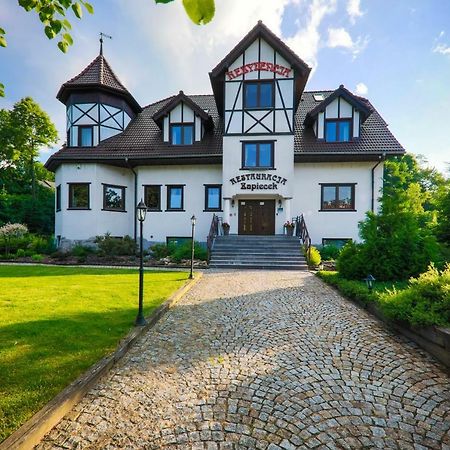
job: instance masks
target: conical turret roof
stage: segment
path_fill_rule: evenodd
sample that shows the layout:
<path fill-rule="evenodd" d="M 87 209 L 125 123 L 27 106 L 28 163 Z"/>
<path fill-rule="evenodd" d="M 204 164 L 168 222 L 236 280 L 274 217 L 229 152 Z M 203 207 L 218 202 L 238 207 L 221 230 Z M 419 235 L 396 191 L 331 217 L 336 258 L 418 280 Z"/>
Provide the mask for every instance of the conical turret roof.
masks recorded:
<path fill-rule="evenodd" d="M 79 90 L 94 89 L 104 90 L 113 93 L 117 94 L 127 100 L 132 108 L 137 112 L 143 110 L 131 94 L 120 81 L 119 79 L 104 56 L 100 54 L 82 71 L 77 75 L 63 84 L 58 92 L 57 97 L 61 102 L 65 103 L 71 92 Z"/>

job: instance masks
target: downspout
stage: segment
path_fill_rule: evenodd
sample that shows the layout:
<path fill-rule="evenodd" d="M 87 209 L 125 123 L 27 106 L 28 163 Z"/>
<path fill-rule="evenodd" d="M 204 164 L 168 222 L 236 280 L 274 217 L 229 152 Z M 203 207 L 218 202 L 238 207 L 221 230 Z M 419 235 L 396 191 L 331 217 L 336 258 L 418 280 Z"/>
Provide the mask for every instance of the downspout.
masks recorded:
<path fill-rule="evenodd" d="M 134 210 L 133 214 L 134 220 L 134 241 L 137 242 L 137 222 L 136 209 L 138 202 L 138 195 L 137 191 L 138 187 L 138 183 L 137 174 L 133 167 L 130 165 L 129 160 L 128 158 L 125 158 L 125 161 L 131 171 L 134 175 Z"/>
<path fill-rule="evenodd" d="M 378 166 L 379 164 L 385 160 L 385 153 L 384 153 L 379 157 L 380 159 L 371 170 L 371 211 L 374 212 L 375 189 L 375 170 Z"/>

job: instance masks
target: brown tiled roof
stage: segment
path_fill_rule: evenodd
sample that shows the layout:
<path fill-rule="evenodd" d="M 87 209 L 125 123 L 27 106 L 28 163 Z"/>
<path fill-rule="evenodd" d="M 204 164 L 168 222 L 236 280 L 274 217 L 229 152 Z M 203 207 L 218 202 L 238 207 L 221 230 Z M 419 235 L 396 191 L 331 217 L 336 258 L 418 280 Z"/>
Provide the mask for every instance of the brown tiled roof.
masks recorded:
<path fill-rule="evenodd" d="M 195 103 L 203 110 L 208 110 L 214 124 L 213 128 L 206 133 L 202 141 L 190 146 L 173 146 L 163 141 L 162 131 L 153 119 L 153 115 L 176 97 L 173 96 L 147 106 L 130 123 L 124 132 L 101 142 L 98 146 L 90 148 L 64 147 L 50 157 L 46 164 L 47 169 L 53 170 L 64 161 L 79 162 L 89 161 L 120 165 L 158 164 L 195 163 L 199 161 L 207 163 L 220 163 L 222 158 L 223 120 L 218 113 L 213 95 L 192 95 L 188 98 Z M 374 111 L 361 126 L 360 139 L 350 142 L 329 143 L 317 140 L 312 129 L 304 124 L 306 114 L 317 106 L 312 94 L 321 93 L 326 98 L 335 91 L 314 91 L 303 93 L 295 118 L 295 137 L 294 152 L 296 160 L 318 158 L 331 160 L 337 156 L 344 155 L 350 159 L 366 158 L 385 153 L 388 155 L 403 154 L 404 150 L 389 130 L 385 122 L 368 100 L 358 96 L 360 101 L 364 102 Z"/>
<path fill-rule="evenodd" d="M 163 133 L 153 119 L 154 114 L 175 97 L 173 96 L 147 106 L 130 123 L 124 132 L 103 141 L 97 146 L 92 148 L 72 147 L 64 147 L 50 157 L 45 166 L 53 171 L 62 161 L 102 161 L 119 165 L 129 165 L 147 164 L 153 161 L 167 163 L 190 159 L 193 163 L 198 159 L 206 159 L 211 162 L 220 162 L 222 155 L 223 120 L 218 115 L 213 95 L 193 95 L 188 97 L 203 110 L 208 110 L 214 124 L 213 128 L 206 132 L 204 138 L 200 141 L 188 146 L 174 146 L 163 141 Z M 128 162 L 124 162 L 127 157 Z"/>
<path fill-rule="evenodd" d="M 63 84 L 57 94 L 57 98 L 64 103 L 70 93 L 75 90 L 88 88 L 103 89 L 120 95 L 128 100 L 133 109 L 140 111 L 141 109 L 138 103 L 120 81 L 103 55 L 99 55 L 79 74 Z"/>
<path fill-rule="evenodd" d="M 343 98 L 359 110 L 360 112 L 361 121 L 364 122 L 368 116 L 372 113 L 372 109 L 369 102 L 365 99 L 361 97 L 355 95 L 344 87 L 344 85 L 340 85 L 340 87 L 334 91 L 329 94 L 324 100 L 320 102 L 316 102 L 317 106 L 316 106 L 306 114 L 305 122 L 308 126 L 308 123 L 312 123 L 319 112 L 323 112 L 330 103 L 335 99 L 339 97 Z"/>
<path fill-rule="evenodd" d="M 294 141 L 295 155 L 319 154 L 328 155 L 344 154 L 361 155 L 376 154 L 380 155 L 384 153 L 388 154 L 403 154 L 405 150 L 389 130 L 386 123 L 368 100 L 362 97 L 357 97 L 359 101 L 364 102 L 372 112 L 361 126 L 359 139 L 354 141 L 346 142 L 327 142 L 317 139 L 311 127 L 304 124 L 307 113 L 315 108 L 318 105 L 313 96 L 315 94 L 323 94 L 325 99 L 336 91 L 313 91 L 303 93 L 301 101 L 295 117 L 295 125 L 296 129 Z"/>
<path fill-rule="evenodd" d="M 178 95 L 174 96 L 161 107 L 152 117 L 155 122 L 161 127 L 162 125 L 162 119 L 180 103 L 183 102 L 188 106 L 205 122 L 211 122 L 212 120 L 211 116 L 195 102 L 185 95 L 183 91 L 180 91 Z"/>

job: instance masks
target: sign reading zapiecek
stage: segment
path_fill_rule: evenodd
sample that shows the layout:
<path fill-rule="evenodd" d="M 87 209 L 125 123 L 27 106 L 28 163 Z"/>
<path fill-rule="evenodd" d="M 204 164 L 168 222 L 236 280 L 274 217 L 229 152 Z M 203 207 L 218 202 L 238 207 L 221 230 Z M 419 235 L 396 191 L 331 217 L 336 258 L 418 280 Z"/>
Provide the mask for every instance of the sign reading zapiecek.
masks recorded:
<path fill-rule="evenodd" d="M 260 173 L 252 173 L 248 174 L 238 175 L 230 179 L 232 185 L 239 183 L 242 190 L 274 190 L 278 189 L 278 184 L 285 185 L 287 181 L 287 179 L 277 175 L 272 174 Z M 258 181 L 271 181 L 271 183 L 259 183 Z M 247 181 L 257 181 L 252 183 L 247 183 Z"/>
<path fill-rule="evenodd" d="M 292 69 L 276 64 L 268 62 L 260 61 L 262 62 L 254 62 L 246 64 L 233 70 L 226 73 L 229 81 L 244 74 L 255 71 L 267 71 L 276 73 L 287 78 L 290 76 Z"/>

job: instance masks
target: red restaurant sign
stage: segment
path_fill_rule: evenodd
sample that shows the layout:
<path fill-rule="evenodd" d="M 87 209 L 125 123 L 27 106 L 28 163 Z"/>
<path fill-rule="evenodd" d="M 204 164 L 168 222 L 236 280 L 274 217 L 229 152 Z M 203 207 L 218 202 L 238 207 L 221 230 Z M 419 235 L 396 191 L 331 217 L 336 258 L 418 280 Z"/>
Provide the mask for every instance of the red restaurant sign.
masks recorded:
<path fill-rule="evenodd" d="M 267 71 L 276 73 L 287 78 L 290 76 L 292 69 L 276 64 L 260 61 L 262 62 L 254 62 L 246 64 L 233 70 L 226 73 L 229 81 L 244 74 L 255 71 Z"/>

